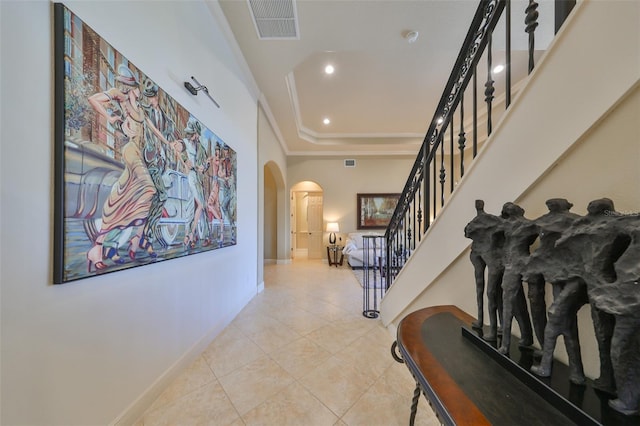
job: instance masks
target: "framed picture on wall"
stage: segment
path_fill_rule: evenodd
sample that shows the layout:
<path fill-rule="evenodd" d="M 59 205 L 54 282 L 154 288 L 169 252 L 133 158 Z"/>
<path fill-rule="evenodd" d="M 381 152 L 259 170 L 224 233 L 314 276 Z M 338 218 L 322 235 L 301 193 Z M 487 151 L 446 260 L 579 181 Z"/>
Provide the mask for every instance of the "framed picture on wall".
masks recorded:
<path fill-rule="evenodd" d="M 395 210 L 400 194 L 398 193 L 384 193 L 362 194 L 357 194 L 357 229 L 383 229 L 387 227 Z"/>
<path fill-rule="evenodd" d="M 55 125 L 54 264 L 54 283 L 58 284 L 93 276 L 226 247 L 236 244 L 236 198 L 237 160 L 235 150 L 176 101 L 139 68 L 86 24 L 63 4 L 57 2 L 54 6 L 55 50 Z"/>

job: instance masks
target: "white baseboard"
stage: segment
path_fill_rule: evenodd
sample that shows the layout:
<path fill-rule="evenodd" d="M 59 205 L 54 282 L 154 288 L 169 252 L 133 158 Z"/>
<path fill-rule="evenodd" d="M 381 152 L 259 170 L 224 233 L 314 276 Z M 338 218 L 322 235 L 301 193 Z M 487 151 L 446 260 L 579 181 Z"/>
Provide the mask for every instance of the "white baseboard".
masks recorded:
<path fill-rule="evenodd" d="M 386 328 L 390 335 L 394 337 L 397 336 L 397 327 L 394 323 L 390 323 Z"/>
<path fill-rule="evenodd" d="M 264 259 L 263 263 L 266 265 L 267 264 L 275 264 L 277 263 L 277 259 Z"/>
<path fill-rule="evenodd" d="M 172 365 L 163 373 L 133 402 L 115 419 L 108 424 L 111 426 L 122 426 L 134 424 L 143 417 L 146 411 L 162 393 L 188 366 L 192 364 L 213 341 L 231 322 L 241 310 L 256 295 L 251 295 L 248 299 L 241 303 L 235 314 L 226 318 L 220 323 L 214 326 L 197 342 L 190 348 Z M 264 281 L 258 284 L 257 292 L 264 291 Z"/>

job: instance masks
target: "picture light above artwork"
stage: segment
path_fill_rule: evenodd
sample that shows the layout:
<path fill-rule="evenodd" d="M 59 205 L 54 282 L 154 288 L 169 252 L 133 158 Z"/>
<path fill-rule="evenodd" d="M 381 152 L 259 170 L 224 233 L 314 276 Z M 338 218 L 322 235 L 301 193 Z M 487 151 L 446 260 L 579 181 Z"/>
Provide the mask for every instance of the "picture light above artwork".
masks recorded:
<path fill-rule="evenodd" d="M 197 96 L 197 92 L 201 90 L 205 93 L 210 100 L 216 105 L 216 107 L 220 108 L 220 106 L 216 100 L 211 96 L 207 87 L 199 82 L 195 77 L 191 76 L 191 78 L 197 86 L 194 87 L 190 82 L 184 82 L 184 85 L 187 89 L 192 95 Z"/>

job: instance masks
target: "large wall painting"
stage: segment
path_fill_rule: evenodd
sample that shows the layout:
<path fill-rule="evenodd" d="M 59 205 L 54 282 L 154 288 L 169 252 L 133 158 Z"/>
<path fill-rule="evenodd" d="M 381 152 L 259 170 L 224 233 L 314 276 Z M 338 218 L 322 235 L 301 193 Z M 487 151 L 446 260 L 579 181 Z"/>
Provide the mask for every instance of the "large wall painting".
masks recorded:
<path fill-rule="evenodd" d="M 392 217 L 400 196 L 400 193 L 390 193 L 360 194 L 357 194 L 357 229 L 385 229 L 388 225 Z"/>
<path fill-rule="evenodd" d="M 58 3 L 54 5 L 55 26 L 55 142 L 54 283 L 59 284 L 88 277 L 216 249 L 236 244 L 236 191 L 237 163 L 236 152 L 212 131 L 159 87 L 139 69 L 62 4 Z"/>

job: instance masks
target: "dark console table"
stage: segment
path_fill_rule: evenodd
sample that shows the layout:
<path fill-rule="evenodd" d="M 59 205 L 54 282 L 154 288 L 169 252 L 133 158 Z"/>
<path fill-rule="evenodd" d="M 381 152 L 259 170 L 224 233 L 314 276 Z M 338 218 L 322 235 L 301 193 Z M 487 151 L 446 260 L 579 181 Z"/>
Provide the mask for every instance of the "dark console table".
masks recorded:
<path fill-rule="evenodd" d="M 612 397 L 593 389 L 591 381 L 585 386 L 571 385 L 568 379 L 568 368 L 558 362 L 554 362 L 553 377 L 546 379 L 539 378 L 528 371 L 533 361 L 533 350 L 525 348 L 519 350 L 516 337 L 510 352 L 511 359 L 498 353 L 495 347 L 481 339 L 470 325 L 474 318 L 454 306 L 437 306 L 419 310 L 406 316 L 399 324 L 396 343 L 400 356 L 392 349 L 393 356 L 400 362 L 404 362 L 416 380 L 416 389 L 411 409 L 410 425 L 414 422 L 420 393 L 424 394 L 434 409 L 441 422 L 448 425 L 575 425 L 640 425 L 640 417 L 621 415 L 608 407 L 607 400 Z"/>

